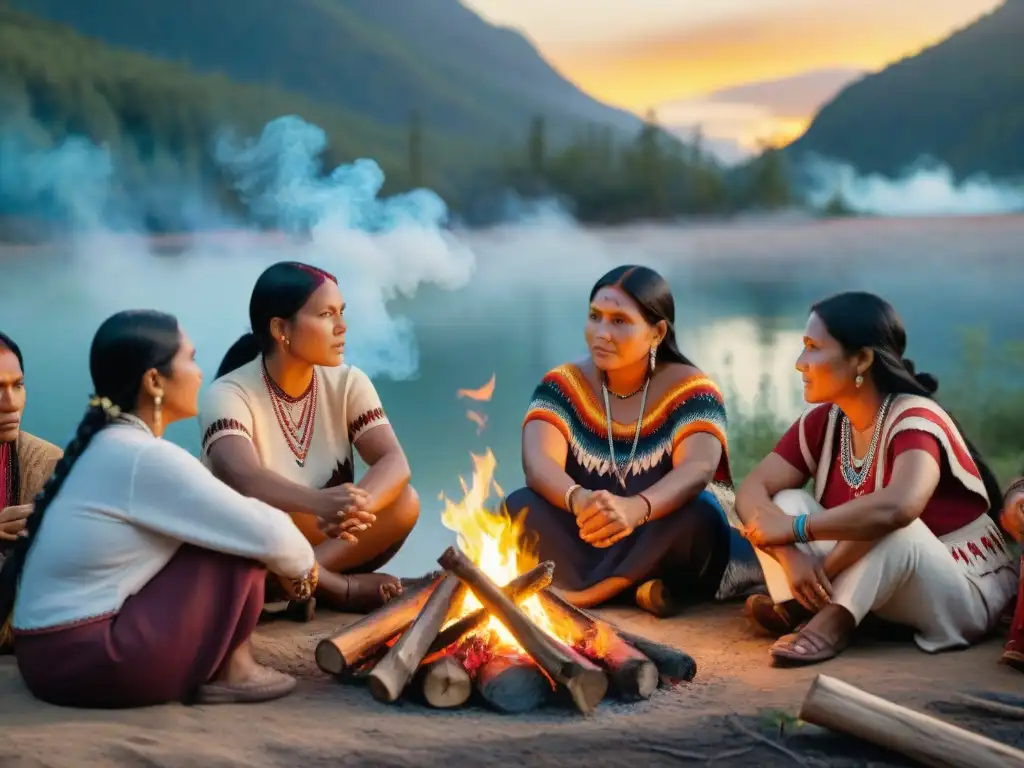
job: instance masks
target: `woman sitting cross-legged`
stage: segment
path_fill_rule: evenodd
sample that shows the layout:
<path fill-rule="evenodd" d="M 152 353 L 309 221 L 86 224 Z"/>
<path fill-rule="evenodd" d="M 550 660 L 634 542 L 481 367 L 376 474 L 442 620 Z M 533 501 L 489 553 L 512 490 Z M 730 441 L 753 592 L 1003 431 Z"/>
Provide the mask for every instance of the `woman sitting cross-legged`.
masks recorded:
<path fill-rule="evenodd" d="M 555 582 L 572 602 L 584 607 L 604 603 L 629 589 L 639 606 L 657 615 L 670 615 L 681 603 L 731 595 L 763 578 L 751 547 L 727 522 L 725 509 L 732 501 L 723 398 L 717 386 L 680 353 L 675 339 L 673 298 L 666 280 L 646 267 L 622 266 L 603 276 L 592 289 L 585 333 L 591 359 L 577 364 L 566 364 L 548 373 L 535 391 L 524 423 L 522 448 L 527 487 L 510 494 L 505 505 L 512 516 L 526 509 L 525 525 L 530 544 L 542 560 L 555 561 Z M 729 569 L 730 564 L 741 563 L 745 551 L 748 568 Z"/>
<path fill-rule="evenodd" d="M 403 591 L 400 579 L 376 572 L 396 554 L 418 521 L 419 499 L 409 482 L 411 469 L 372 383 L 361 369 L 342 363 L 346 336 L 345 304 L 335 277 L 318 268 L 295 262 L 280 262 L 263 271 L 252 291 L 249 312 L 252 332 L 243 336 L 226 354 L 215 381 L 204 394 L 200 418 L 203 431 L 201 455 L 214 474 L 240 492 L 286 511 L 314 546 L 321 573 L 316 599 L 334 609 L 356 612 L 370 612 Z M 354 448 L 369 468 L 355 483 Z M 324 531 L 323 522 L 334 520 L 340 511 L 348 517 L 339 529 Z M 312 604 L 295 606 L 308 618 Z"/>
<path fill-rule="evenodd" d="M 19 538 L 0 575 L 0 616 L 13 606 L 14 649 L 18 667 L 32 694 L 58 706 L 117 708 L 185 701 L 212 703 L 264 701 L 284 696 L 295 687 L 295 678 L 255 663 L 248 642 L 261 613 L 267 570 L 274 572 L 289 593 L 301 598 L 316 588 L 317 570 L 312 548 L 287 516 L 263 502 L 242 496 L 213 477 L 194 456 L 160 437 L 167 424 L 197 415 L 201 373 L 194 361 L 194 348 L 173 317 L 150 311 L 127 311 L 108 318 L 97 331 L 90 351 L 90 367 L 96 394 L 27 521 L 28 536 Z"/>
<path fill-rule="evenodd" d="M 1017 573 L 998 520 L 1002 499 L 995 477 L 949 415 L 932 398 L 938 384 L 903 357 L 907 334 L 894 308 L 873 294 L 854 292 L 833 296 L 812 307 L 796 367 L 803 376 L 805 400 L 816 405 L 802 416 L 740 486 L 735 507 L 762 562 L 771 598 L 756 595 L 748 600 L 748 610 L 758 624 L 781 637 L 770 650 L 778 664 L 809 664 L 832 658 L 846 646 L 856 626 L 869 614 L 914 629 L 917 646 L 930 652 L 969 646 L 991 631 L 1016 591 Z M 812 480 L 813 496 L 799 489 Z"/>

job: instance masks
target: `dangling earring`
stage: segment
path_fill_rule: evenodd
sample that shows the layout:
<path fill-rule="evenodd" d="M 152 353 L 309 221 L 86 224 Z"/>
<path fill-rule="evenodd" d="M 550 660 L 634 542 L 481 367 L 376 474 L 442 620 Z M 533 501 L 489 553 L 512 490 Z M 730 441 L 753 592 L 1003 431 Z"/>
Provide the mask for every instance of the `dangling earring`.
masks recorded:
<path fill-rule="evenodd" d="M 859 389 L 862 385 L 864 381 L 864 379 L 862 375 L 858 374 L 855 378 L 855 386 Z"/>
<path fill-rule="evenodd" d="M 657 345 L 653 345 L 650 349 L 649 357 L 650 365 L 650 370 L 652 374 L 656 368 Z"/>
<path fill-rule="evenodd" d="M 160 431 L 162 423 L 162 394 L 157 394 L 154 398 L 154 413 L 155 431 Z"/>

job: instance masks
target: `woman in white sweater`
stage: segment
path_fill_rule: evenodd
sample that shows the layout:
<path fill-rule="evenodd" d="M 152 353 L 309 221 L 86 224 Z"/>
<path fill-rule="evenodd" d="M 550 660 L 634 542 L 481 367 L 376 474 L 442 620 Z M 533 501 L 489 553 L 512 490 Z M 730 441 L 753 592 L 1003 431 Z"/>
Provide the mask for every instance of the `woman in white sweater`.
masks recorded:
<path fill-rule="evenodd" d="M 194 456 L 160 437 L 168 423 L 196 416 L 202 375 L 194 360 L 194 348 L 173 317 L 152 311 L 127 311 L 111 316 L 98 330 L 91 347 L 90 368 L 96 394 L 28 520 L 29 536 L 20 539 L 0 574 L 0 615 L 7 615 L 13 602 L 14 647 L 20 672 L 34 696 L 54 704 L 83 707 L 136 707 L 171 702 L 217 703 L 263 701 L 285 696 L 295 687 L 295 678 L 255 663 L 249 641 L 262 609 L 266 570 L 276 574 L 289 593 L 301 599 L 314 591 L 318 574 L 312 547 L 286 514 L 262 502 L 242 496 L 213 477 Z"/>

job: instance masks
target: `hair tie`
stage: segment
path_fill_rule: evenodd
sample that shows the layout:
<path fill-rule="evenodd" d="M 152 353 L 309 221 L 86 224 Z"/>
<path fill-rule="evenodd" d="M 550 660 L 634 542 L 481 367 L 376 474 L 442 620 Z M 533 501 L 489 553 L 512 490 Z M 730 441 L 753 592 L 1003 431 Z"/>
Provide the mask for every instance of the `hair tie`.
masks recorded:
<path fill-rule="evenodd" d="M 121 409 L 116 405 L 107 397 L 100 397 L 93 395 L 90 399 L 89 403 L 90 407 L 102 409 L 108 419 L 113 420 L 118 418 L 121 414 Z"/>

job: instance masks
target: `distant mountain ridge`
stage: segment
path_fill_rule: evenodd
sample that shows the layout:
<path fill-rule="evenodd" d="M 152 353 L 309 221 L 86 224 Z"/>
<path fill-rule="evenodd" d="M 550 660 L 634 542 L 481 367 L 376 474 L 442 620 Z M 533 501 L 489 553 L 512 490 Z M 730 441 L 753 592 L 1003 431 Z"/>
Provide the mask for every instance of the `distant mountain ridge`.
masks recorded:
<path fill-rule="evenodd" d="M 946 164 L 959 180 L 979 173 L 996 178 L 1024 178 L 1024 0 L 1006 0 L 1004 4 L 937 44 L 849 85 L 821 109 L 805 133 L 787 148 L 787 154 L 797 162 L 813 154 L 851 164 L 861 173 L 897 176 L 925 157 Z"/>
<path fill-rule="evenodd" d="M 544 114 L 553 132 L 568 131 L 577 123 L 596 122 L 634 133 L 642 125 L 635 115 L 597 102 L 555 71 L 528 40 L 517 32 L 489 24 L 457 0 L 289 0 L 287 7 L 278 0 L 75 0 L 9 0 L 12 6 L 69 26 L 106 43 L 189 65 L 199 72 L 222 73 L 237 81 L 276 86 L 340 107 L 388 126 L 406 122 L 412 109 L 419 110 L 429 128 L 460 135 L 522 137 L 533 115 Z"/>

